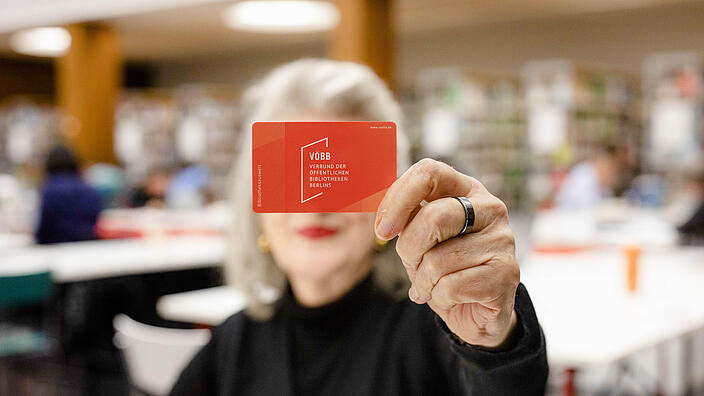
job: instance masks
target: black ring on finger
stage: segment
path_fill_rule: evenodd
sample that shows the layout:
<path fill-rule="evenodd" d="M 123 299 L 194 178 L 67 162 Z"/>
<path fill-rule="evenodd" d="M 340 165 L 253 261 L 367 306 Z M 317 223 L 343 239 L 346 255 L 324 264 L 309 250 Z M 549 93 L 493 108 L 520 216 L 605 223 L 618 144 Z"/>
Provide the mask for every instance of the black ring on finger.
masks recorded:
<path fill-rule="evenodd" d="M 475 214 L 473 206 L 467 197 L 459 196 L 457 197 L 453 197 L 461 203 L 464 209 L 465 213 L 465 221 L 462 230 L 454 237 L 458 237 L 466 234 L 470 232 L 473 227 L 475 220 Z"/>

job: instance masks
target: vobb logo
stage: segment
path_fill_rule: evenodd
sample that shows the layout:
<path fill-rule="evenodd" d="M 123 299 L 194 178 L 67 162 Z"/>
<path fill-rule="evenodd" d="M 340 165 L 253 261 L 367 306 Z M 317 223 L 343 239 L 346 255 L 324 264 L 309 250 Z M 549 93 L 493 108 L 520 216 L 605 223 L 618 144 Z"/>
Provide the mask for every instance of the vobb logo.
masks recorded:
<path fill-rule="evenodd" d="M 330 160 L 331 156 L 330 152 L 310 152 L 309 155 L 311 160 Z"/>
<path fill-rule="evenodd" d="M 312 151 L 316 149 L 320 150 L 323 146 L 328 149 L 329 145 L 329 141 L 328 137 L 324 138 L 303 146 L 300 149 L 301 166 L 300 171 L 301 195 L 301 203 L 307 202 L 324 194 L 322 191 L 317 193 L 311 192 L 309 194 L 305 194 L 304 169 L 304 152 L 309 152 L 310 159 L 311 161 L 330 160 L 331 157 L 330 152 Z"/>

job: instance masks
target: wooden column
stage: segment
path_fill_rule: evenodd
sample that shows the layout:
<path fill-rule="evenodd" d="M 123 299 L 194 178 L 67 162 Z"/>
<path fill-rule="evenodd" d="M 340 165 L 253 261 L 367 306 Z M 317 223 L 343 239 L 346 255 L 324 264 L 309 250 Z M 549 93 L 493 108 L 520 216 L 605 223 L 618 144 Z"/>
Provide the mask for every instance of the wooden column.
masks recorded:
<path fill-rule="evenodd" d="M 358 62 L 369 66 L 393 88 L 394 77 L 393 73 L 394 67 L 393 47 L 394 31 L 392 12 L 392 0 L 335 0 L 342 16 L 339 25 L 333 32 L 329 46 L 329 55 L 331 59 Z"/>
<path fill-rule="evenodd" d="M 75 24 L 67 27 L 71 35 L 72 42 L 69 51 L 56 61 L 56 86 L 57 101 L 68 120 L 65 130 L 66 136 L 84 164 L 99 162 L 116 162 L 113 147 L 113 130 L 115 106 L 121 84 L 122 62 L 117 32 L 109 26 L 96 24 Z"/>

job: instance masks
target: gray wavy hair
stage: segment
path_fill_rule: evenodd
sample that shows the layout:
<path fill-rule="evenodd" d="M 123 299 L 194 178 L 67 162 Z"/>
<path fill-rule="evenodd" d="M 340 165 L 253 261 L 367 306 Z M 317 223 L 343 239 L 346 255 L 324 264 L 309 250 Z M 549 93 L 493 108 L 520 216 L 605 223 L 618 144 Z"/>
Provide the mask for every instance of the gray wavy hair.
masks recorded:
<path fill-rule="evenodd" d="M 388 88 L 370 68 L 359 64 L 318 59 L 303 59 L 279 66 L 245 92 L 242 105 L 246 119 L 243 125 L 241 151 L 233 169 L 232 209 L 233 213 L 228 246 L 228 254 L 225 272 L 227 283 L 235 286 L 246 295 L 248 314 L 255 319 L 266 320 L 274 314 L 276 301 L 282 294 L 287 285 L 286 275 L 277 267 L 271 254 L 262 252 L 258 247 L 258 238 L 261 233 L 259 222 L 252 209 L 251 182 L 251 125 L 256 121 L 278 121 L 299 117 L 306 114 L 324 114 L 343 119 L 377 121 L 395 121 L 398 126 L 397 162 L 399 174 L 409 167 L 407 140 L 401 130 L 401 110 Z M 374 280 L 379 287 L 395 296 L 405 296 L 410 283 L 394 248 L 388 245 L 374 255 Z"/>

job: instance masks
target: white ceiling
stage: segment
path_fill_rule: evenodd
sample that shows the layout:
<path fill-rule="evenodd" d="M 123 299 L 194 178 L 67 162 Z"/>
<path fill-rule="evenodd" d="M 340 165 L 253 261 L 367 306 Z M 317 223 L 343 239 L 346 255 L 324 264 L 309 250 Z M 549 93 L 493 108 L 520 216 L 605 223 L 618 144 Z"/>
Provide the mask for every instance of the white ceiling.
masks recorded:
<path fill-rule="evenodd" d="M 79 21 L 100 20 L 154 11 L 209 3 L 218 0 L 83 0 L 0 0 L 0 33 L 8 32 L 18 29 L 43 25 L 61 24 Z"/>
<path fill-rule="evenodd" d="M 20 28 L 43 25 L 55 25 L 81 21 L 102 21 L 115 25 L 121 33 L 122 45 L 126 58 L 136 60 L 176 59 L 202 55 L 214 55 L 256 48 L 280 48 L 297 44 L 320 43 L 326 38 L 326 34 L 280 35 L 252 34 L 228 30 L 221 21 L 221 11 L 233 1 L 210 0 L 0 0 L 0 52 L 8 54 L 7 33 Z M 630 9 L 672 5 L 693 2 L 697 0 L 395 0 L 395 26 L 401 35 L 441 30 L 456 27 L 528 19 L 543 18 L 590 13 L 613 12 Z"/>

